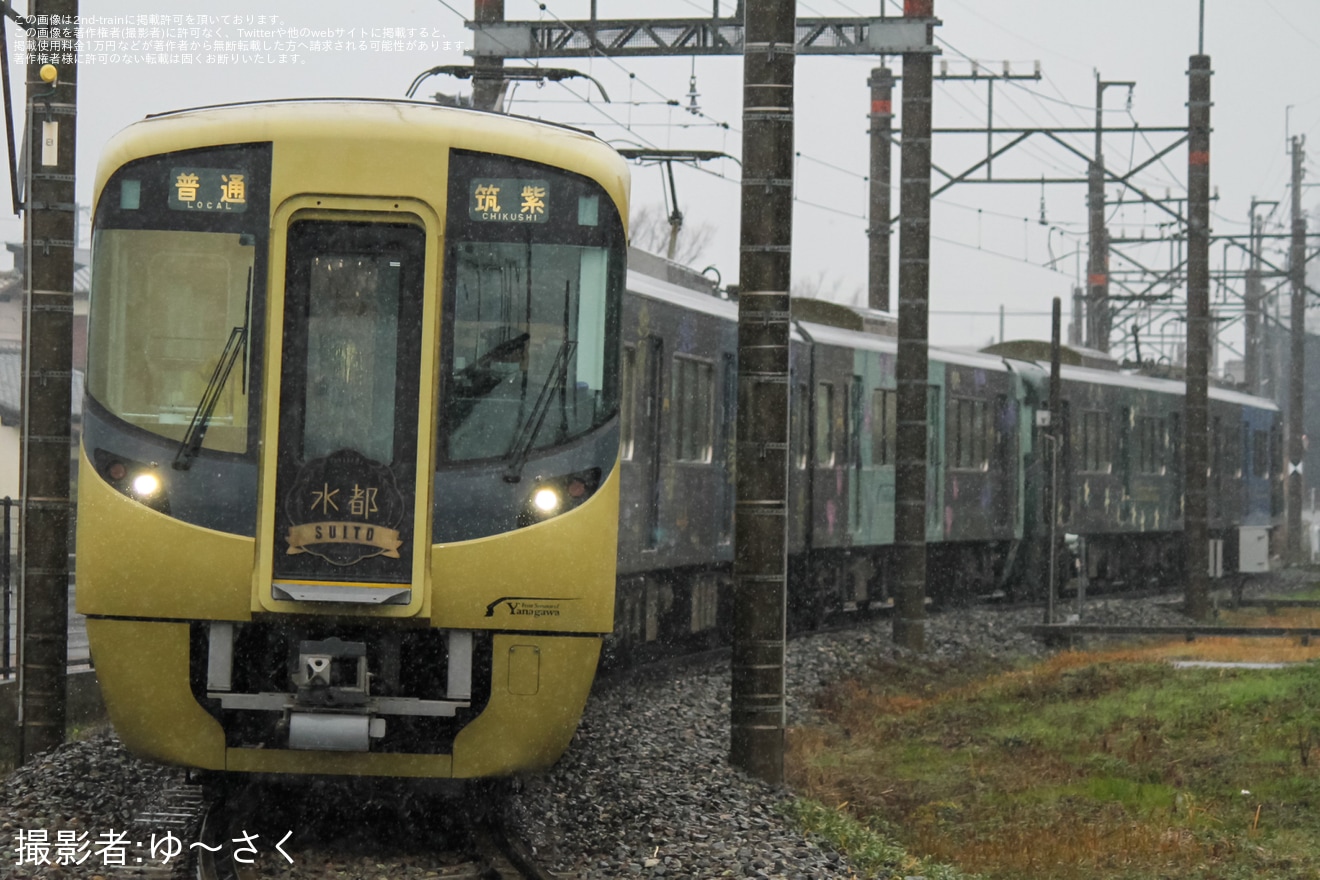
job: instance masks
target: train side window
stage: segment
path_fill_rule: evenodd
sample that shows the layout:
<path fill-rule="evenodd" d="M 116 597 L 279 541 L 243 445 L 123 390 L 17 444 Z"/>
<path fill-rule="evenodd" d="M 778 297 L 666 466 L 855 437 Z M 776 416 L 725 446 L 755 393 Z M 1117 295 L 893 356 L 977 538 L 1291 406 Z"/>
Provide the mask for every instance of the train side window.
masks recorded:
<path fill-rule="evenodd" d="M 1091 456 L 1089 454 L 1090 448 L 1093 444 L 1093 434 L 1090 417 L 1092 413 L 1082 412 L 1078 428 L 1079 432 L 1077 444 L 1080 459 L 1079 464 L 1079 470 L 1084 471 L 1089 470 Z"/>
<path fill-rule="evenodd" d="M 996 396 L 994 409 L 992 415 L 992 423 L 989 427 L 989 436 L 996 467 L 1002 473 L 1006 472 L 1009 467 L 1010 432 L 1009 428 L 1011 421 L 1007 395 L 1000 394 Z"/>
<path fill-rule="evenodd" d="M 928 497 L 933 491 L 934 487 L 932 483 L 933 476 L 943 465 L 940 440 L 941 432 L 940 428 L 941 416 L 941 387 L 934 385 L 927 385 L 927 456 L 928 478 Z"/>
<path fill-rule="evenodd" d="M 622 460 L 632 460 L 634 452 L 636 396 L 636 347 L 632 345 L 624 346 L 621 367 L 621 387 L 622 391 L 620 407 L 620 455 Z"/>
<path fill-rule="evenodd" d="M 834 460 L 833 384 L 829 383 L 819 383 L 815 403 L 815 463 L 822 466 L 833 466 Z"/>
<path fill-rule="evenodd" d="M 1111 431 L 1109 414 L 1097 411 L 1083 411 L 1081 420 L 1079 444 L 1081 457 L 1080 470 L 1087 472 L 1109 472 L 1111 468 Z"/>
<path fill-rule="evenodd" d="M 1236 451 L 1235 461 L 1237 462 L 1236 474 L 1236 478 L 1240 479 L 1247 474 L 1247 458 L 1249 451 L 1249 429 L 1246 423 L 1242 423 L 1238 435 L 1238 447 Z"/>
<path fill-rule="evenodd" d="M 1267 431 L 1253 431 L 1252 442 L 1253 476 L 1259 478 L 1269 478 L 1269 436 Z"/>
<path fill-rule="evenodd" d="M 1183 458 L 1182 415 L 1178 412 L 1172 412 L 1169 418 L 1169 435 L 1170 465 L 1174 481 L 1176 498 L 1181 499 L 1183 490 L 1184 471 Z"/>
<path fill-rule="evenodd" d="M 1137 472 L 1146 473 L 1151 470 L 1149 461 L 1153 453 L 1153 419 L 1146 416 L 1139 416 L 1136 420 L 1136 458 Z"/>
<path fill-rule="evenodd" d="M 1123 407 L 1120 411 L 1118 446 L 1118 461 L 1120 473 L 1123 481 L 1123 490 L 1125 495 L 1130 493 L 1130 480 L 1132 464 L 1132 441 L 1133 415 L 1131 407 Z M 1112 468 L 1108 468 L 1108 472 L 1112 472 Z"/>
<path fill-rule="evenodd" d="M 872 396 L 872 464 L 876 466 L 895 465 L 896 419 L 896 391 L 888 389 L 874 389 Z"/>
<path fill-rule="evenodd" d="M 1136 419 L 1137 441 L 1137 469 L 1139 473 L 1158 474 L 1165 474 L 1166 427 L 1165 419 L 1149 416 L 1141 416 Z"/>
<path fill-rule="evenodd" d="M 1157 425 L 1157 440 L 1158 472 L 1162 475 L 1167 473 L 1167 467 L 1169 443 L 1168 438 L 1168 423 L 1166 419 L 1160 418 Z"/>
<path fill-rule="evenodd" d="M 711 363 L 676 354 L 673 361 L 672 395 L 675 459 L 679 461 L 698 462 L 710 462 L 712 457 L 713 399 L 713 367 Z"/>
<path fill-rule="evenodd" d="M 970 400 L 962 399 L 954 399 L 952 403 L 951 422 L 951 431 L 953 443 L 952 456 L 952 467 L 963 469 L 969 468 L 971 463 L 970 422 Z"/>
<path fill-rule="evenodd" d="M 951 413 L 953 446 L 952 455 L 952 466 L 956 468 L 966 468 L 970 466 L 971 456 L 970 445 L 970 417 L 969 406 L 971 401 L 963 399 L 954 399 Z"/>
<path fill-rule="evenodd" d="M 972 413 L 973 467 L 983 471 L 988 470 L 991 445 L 990 440 L 990 431 L 994 423 L 989 413 L 989 401 L 983 399 L 973 400 Z"/>
<path fill-rule="evenodd" d="M 1059 465 L 1060 491 L 1062 504 L 1061 518 L 1064 523 L 1070 523 L 1073 499 L 1072 491 L 1073 481 L 1072 477 L 1074 468 L 1073 462 L 1074 442 L 1071 431 L 1072 424 L 1070 402 L 1066 400 L 1060 400 L 1058 436 L 1062 436 L 1062 447 Z"/>
<path fill-rule="evenodd" d="M 842 389 L 843 395 L 842 408 L 838 423 L 839 435 L 842 439 L 841 447 L 838 453 L 838 464 L 845 466 L 849 465 L 851 461 L 851 405 L 852 389 L 850 384 L 843 384 Z"/>
<path fill-rule="evenodd" d="M 863 421 L 863 401 L 864 391 L 862 376 L 854 375 L 850 389 L 849 411 L 846 415 L 847 420 L 847 433 L 849 440 L 849 457 L 851 462 L 858 467 L 862 466 L 861 437 Z"/>
<path fill-rule="evenodd" d="M 808 425 L 808 415 L 806 409 L 809 398 L 809 387 L 805 384 L 798 384 L 796 404 L 792 409 L 793 413 L 794 447 L 796 460 L 796 467 L 801 470 L 806 468 L 809 460 Z"/>
<path fill-rule="evenodd" d="M 1209 472 L 1217 479 L 1222 471 L 1222 465 L 1221 456 L 1222 452 L 1221 431 L 1221 418 L 1213 415 L 1211 422 L 1209 460 Z"/>
<path fill-rule="evenodd" d="M 1269 472 L 1271 477 L 1281 476 L 1283 472 L 1282 463 L 1282 433 L 1277 425 L 1271 428 L 1270 432 Z"/>
<path fill-rule="evenodd" d="M 991 432 L 993 425 L 988 412 L 988 401 L 968 398 L 954 398 L 953 403 L 952 424 L 953 448 L 952 453 L 953 467 L 966 470 L 984 470 L 988 469 Z"/>

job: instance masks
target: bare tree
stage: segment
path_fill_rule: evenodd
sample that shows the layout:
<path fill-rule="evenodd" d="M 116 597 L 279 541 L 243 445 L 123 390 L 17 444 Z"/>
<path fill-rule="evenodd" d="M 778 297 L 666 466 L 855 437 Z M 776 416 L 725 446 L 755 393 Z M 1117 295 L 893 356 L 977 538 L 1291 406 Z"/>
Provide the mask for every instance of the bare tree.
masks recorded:
<path fill-rule="evenodd" d="M 668 253 L 671 230 L 669 218 L 663 207 L 654 204 L 634 207 L 630 225 L 631 245 L 653 254 L 664 256 Z M 695 223 L 685 222 L 679 229 L 675 242 L 673 262 L 695 267 L 702 263 L 715 233 L 715 227 L 707 222 Z"/>
<path fill-rule="evenodd" d="M 799 277 L 792 282 L 790 293 L 794 297 L 817 299 L 848 305 L 856 305 L 862 302 L 862 290 L 860 285 L 842 276 L 830 274 L 823 270 L 810 277 Z"/>

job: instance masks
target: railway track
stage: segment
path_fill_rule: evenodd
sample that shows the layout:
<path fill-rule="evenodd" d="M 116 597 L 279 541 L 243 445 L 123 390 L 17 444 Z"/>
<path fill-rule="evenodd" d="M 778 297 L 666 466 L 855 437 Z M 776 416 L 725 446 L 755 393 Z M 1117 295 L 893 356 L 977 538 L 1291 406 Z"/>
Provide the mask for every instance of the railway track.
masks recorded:
<path fill-rule="evenodd" d="M 253 880 L 265 876 L 292 877 L 352 873 L 355 866 L 369 862 L 372 876 L 386 876 L 413 866 L 443 880 L 550 880 L 555 876 L 539 865 L 531 848 L 505 825 L 500 795 L 486 790 L 485 808 L 472 816 L 469 801 L 440 797 L 414 797 L 402 789 L 386 802 L 350 785 L 307 788 L 274 787 L 255 784 L 208 793 L 197 828 L 193 857 L 184 872 L 156 875 L 204 880 Z"/>

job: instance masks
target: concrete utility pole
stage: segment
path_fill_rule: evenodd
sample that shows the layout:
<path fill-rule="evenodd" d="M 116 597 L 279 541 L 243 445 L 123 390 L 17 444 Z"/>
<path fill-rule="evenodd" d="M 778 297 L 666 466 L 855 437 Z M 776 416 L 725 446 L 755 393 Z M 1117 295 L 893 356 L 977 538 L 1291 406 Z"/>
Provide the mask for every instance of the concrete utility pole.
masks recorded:
<path fill-rule="evenodd" d="M 897 379 L 896 498 L 894 541 L 898 569 L 893 624 L 894 643 L 919 651 L 924 649 L 926 561 L 928 341 L 931 169 L 932 81 L 933 27 L 939 23 L 934 17 L 933 0 L 905 0 L 904 17 L 925 22 L 930 49 L 903 54 L 902 115 L 902 147 L 900 177 L 900 215 Z"/>
<path fill-rule="evenodd" d="M 794 136 L 795 8 L 794 0 L 747 0 L 745 17 L 739 318 L 734 588 L 731 677 L 731 764 L 773 784 L 783 782 L 787 552 L 790 302 Z"/>
<path fill-rule="evenodd" d="M 1303 135 L 1296 135 L 1291 140 L 1292 161 L 1291 204 L 1292 233 L 1289 262 L 1292 295 L 1291 308 L 1291 348 L 1288 415 L 1288 445 L 1286 551 L 1289 563 L 1297 564 L 1303 561 L 1301 512 L 1305 493 L 1305 480 L 1303 470 L 1304 450 L 1305 313 L 1306 219 L 1303 212 L 1301 195 L 1305 156 Z"/>
<path fill-rule="evenodd" d="M 890 302 L 889 292 L 890 226 L 890 150 L 892 143 L 892 91 L 895 80 L 888 67 L 873 69 L 868 84 L 871 88 L 870 139 L 871 157 L 870 182 L 869 273 L 869 307 L 888 311 Z M 951 74 L 944 69 L 932 77 L 933 81 L 983 83 L 987 86 L 986 156 L 983 162 L 987 181 L 992 178 L 993 159 L 995 155 L 993 109 L 994 82 L 998 81 L 1041 80 L 1039 61 L 1031 74 L 1013 74 L 1008 62 L 1004 62 L 1002 73 L 993 73 L 979 61 L 972 61 L 971 74 Z"/>
<path fill-rule="evenodd" d="M 69 569 L 71 401 L 75 194 L 76 65 L 45 65 L 46 57 L 30 45 L 27 69 L 25 225 L 25 286 L 20 529 L 21 563 L 19 589 L 21 598 L 20 689 L 21 758 L 25 761 L 64 742 L 66 685 Z M 78 15 L 78 0 L 34 0 L 29 15 L 49 17 L 52 48 L 44 50 L 57 60 L 74 52 L 74 23 Z"/>
<path fill-rule="evenodd" d="M 503 75 L 504 58 L 499 56 L 481 55 L 473 58 L 473 89 L 472 98 L 474 108 L 491 111 L 502 110 L 506 85 Z M 475 0 L 475 22 L 496 25 L 504 21 L 504 0 Z M 594 0 L 592 3 L 593 19 L 595 6 Z"/>
<path fill-rule="evenodd" d="M 1069 345 L 1078 346 L 1083 345 L 1085 320 L 1085 306 L 1086 288 L 1076 284 L 1073 288 L 1072 297 L 1072 312 L 1069 327 Z"/>
<path fill-rule="evenodd" d="M 1049 462 L 1049 472 L 1042 481 L 1044 485 L 1044 514 L 1047 519 L 1046 538 L 1048 542 L 1047 603 L 1045 623 L 1053 624 L 1058 590 L 1058 559 L 1059 553 L 1057 480 L 1058 474 L 1060 445 L 1062 441 L 1061 394 L 1061 299 L 1055 296 L 1052 302 L 1049 396 L 1049 424 L 1044 436 L 1048 444 Z"/>
<path fill-rule="evenodd" d="M 870 149 L 869 206 L 870 225 L 867 231 L 869 244 L 868 261 L 869 288 L 868 307 L 887 312 L 890 307 L 890 252 L 892 112 L 893 74 L 887 66 L 872 70 L 868 84 L 871 89 L 871 100 L 869 137 Z"/>
<path fill-rule="evenodd" d="M 1266 205 L 1277 205 L 1276 201 L 1262 201 L 1252 197 L 1249 215 L 1250 228 L 1249 263 L 1245 280 L 1244 311 L 1245 340 L 1244 363 L 1244 383 L 1249 393 L 1260 394 L 1262 390 L 1261 313 L 1264 293 L 1261 275 L 1262 223 L 1256 212 L 1259 207 Z"/>
<path fill-rule="evenodd" d="M 1187 345 L 1185 405 L 1184 527 L 1186 563 L 1185 610 L 1194 619 L 1203 620 L 1209 615 L 1207 466 L 1208 458 L 1208 362 L 1210 338 L 1209 292 L 1210 148 L 1210 56 L 1199 54 L 1191 56 L 1189 64 L 1188 231 Z"/>

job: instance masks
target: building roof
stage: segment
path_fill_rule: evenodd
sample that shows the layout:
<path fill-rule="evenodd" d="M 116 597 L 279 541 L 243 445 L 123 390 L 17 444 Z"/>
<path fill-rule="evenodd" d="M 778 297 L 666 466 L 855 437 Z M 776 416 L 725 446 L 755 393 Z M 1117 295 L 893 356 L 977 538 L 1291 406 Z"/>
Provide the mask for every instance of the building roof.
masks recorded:
<path fill-rule="evenodd" d="M 9 426 L 19 425 L 21 416 L 22 386 L 22 348 L 10 342 L 0 342 L 0 425 Z M 84 373 L 80 370 L 74 370 L 72 378 L 72 399 L 71 414 L 75 421 L 80 421 L 84 388 Z"/>

